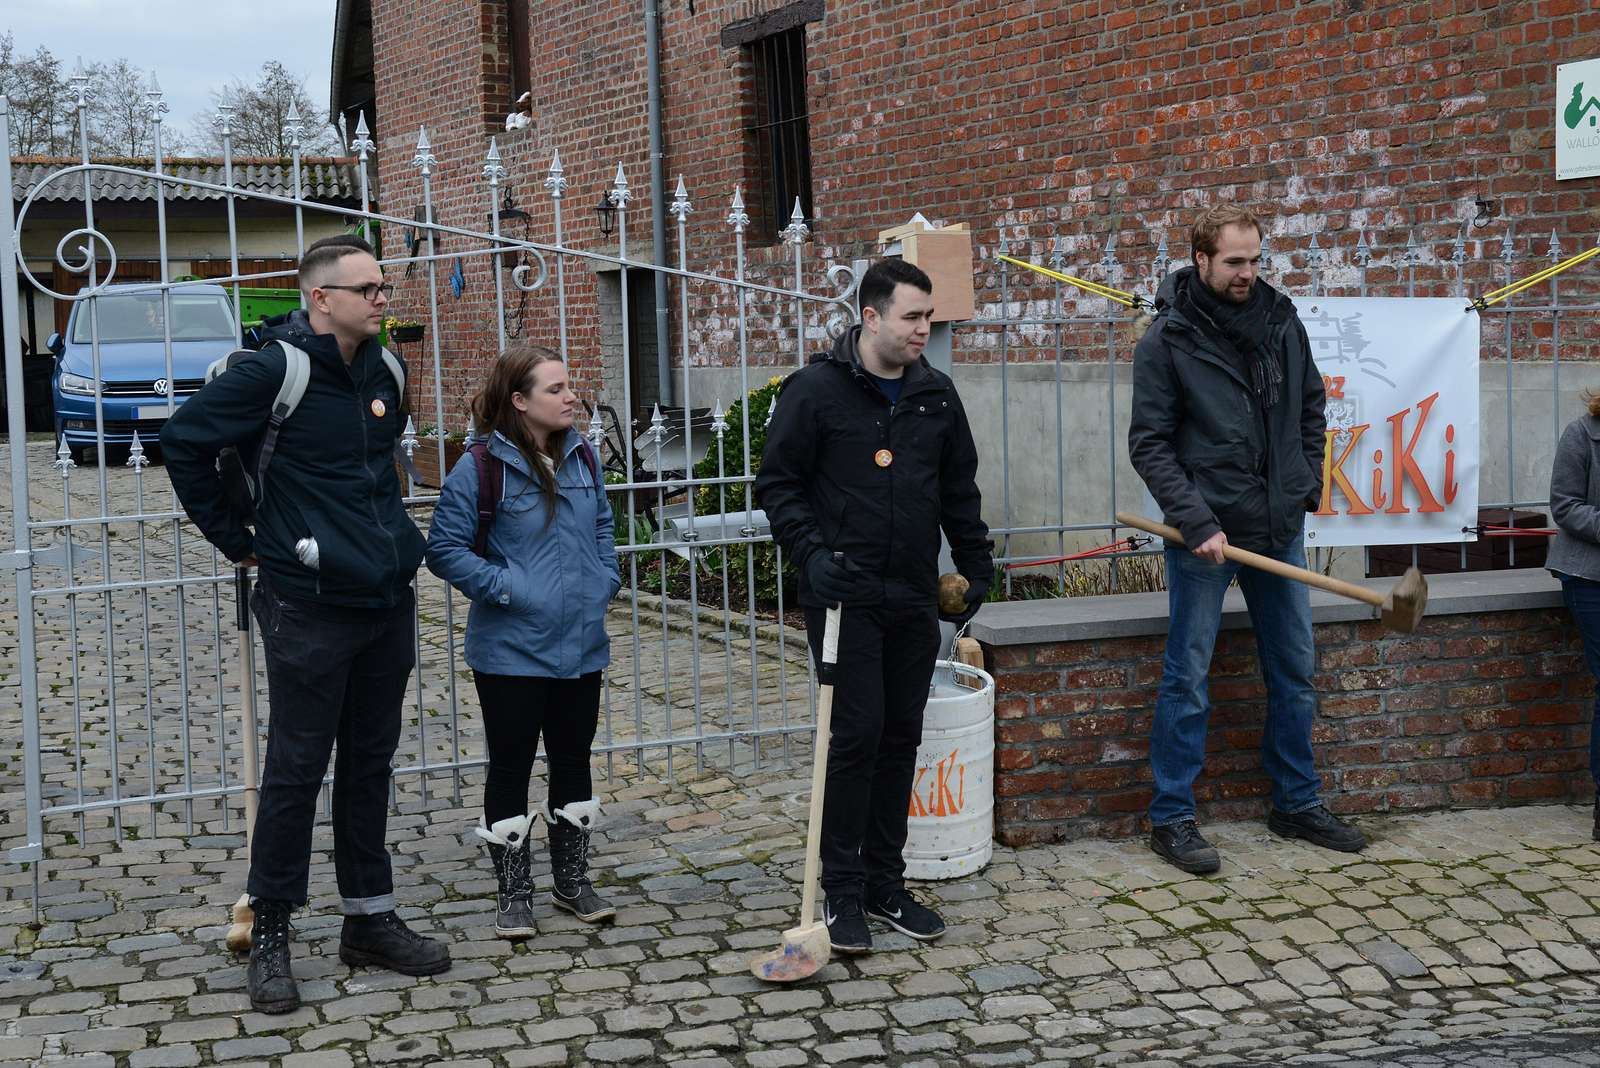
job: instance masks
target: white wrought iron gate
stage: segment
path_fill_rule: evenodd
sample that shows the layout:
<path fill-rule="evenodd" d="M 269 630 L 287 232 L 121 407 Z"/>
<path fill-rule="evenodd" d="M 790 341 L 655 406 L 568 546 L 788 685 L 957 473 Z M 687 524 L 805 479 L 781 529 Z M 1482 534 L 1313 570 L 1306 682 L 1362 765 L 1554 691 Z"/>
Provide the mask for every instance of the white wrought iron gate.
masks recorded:
<path fill-rule="evenodd" d="M 242 288 L 289 273 L 241 271 L 236 205 L 254 201 L 293 213 L 296 249 L 304 251 L 307 218 L 332 211 L 352 230 L 417 228 L 424 237 L 412 256 L 385 259 L 387 272 L 420 272 L 429 321 L 438 322 L 442 276 L 463 260 L 520 260 L 515 270 L 493 271 L 499 346 L 507 345 L 508 305 L 535 297 L 557 321 L 556 341 L 566 358 L 571 275 L 578 264 L 663 273 L 676 293 L 679 411 L 630 426 L 631 386 L 623 375 L 620 426 L 607 427 L 597 404 L 587 432 L 607 458 L 625 589 L 610 613 L 614 661 L 606 676 L 597 748 L 607 773 L 670 777 L 686 766 L 738 772 L 790 758 L 791 739 L 808 745 L 813 711 L 803 637 L 786 619 L 780 558 L 750 497 L 752 440 L 764 427 L 752 414 L 751 390 L 788 369 L 752 361 L 752 341 L 781 332 L 797 354 L 816 349 L 853 317 L 854 268 L 806 264 L 806 225 L 797 212 L 786 235 L 794 253 L 781 281 L 752 279 L 746 270 L 744 209 L 736 190 L 725 220 L 738 255 L 734 278 L 695 272 L 688 265 L 690 199 L 681 180 L 671 205 L 679 248 L 676 268 L 630 260 L 627 220 L 635 199 L 619 166 L 611 186 L 620 242 L 615 257 L 563 246 L 561 210 L 567 181 L 558 157 L 543 178 L 556 239 L 547 245 L 501 236 L 503 163 L 492 142 L 481 166 L 491 222 L 488 232 L 437 223 L 430 182 L 440 163 L 423 134 L 415 151 L 426 211 L 419 221 L 373 210 L 365 177 L 374 142 L 360 125 L 350 142 L 360 173 L 361 208 L 331 207 L 303 196 L 298 119 L 290 116 L 292 196 L 246 188 L 236 179 L 227 112 L 219 116 L 224 148 L 220 182 L 177 176 L 162 161 L 161 94 L 153 85 L 146 105 L 155 124 L 153 164 L 147 169 L 91 162 L 84 133 L 80 162 L 47 173 L 0 216 L 0 301 L 9 420 L 9 515 L 0 516 L 5 581 L 0 621 L 15 611 L 14 665 L 0 664 L 0 729 L 17 743 L 4 762 L 11 781 L 1 822 L 7 861 L 32 866 L 35 904 L 53 844 L 237 832 L 247 745 L 241 709 L 256 694 L 261 736 L 268 721 L 264 673 L 257 675 L 240 575 L 186 521 L 159 461 L 152 433 L 180 401 L 184 369 L 174 366 L 174 307 L 203 283 L 171 277 L 167 203 L 178 187 L 223 199 L 231 271 L 203 282 L 226 285 L 236 315 Z M 416 654 L 395 778 L 395 799 L 423 800 L 443 789 L 459 804 L 484 756 L 471 678 L 458 654 L 466 603 L 424 569 L 417 578 Z M 25 288 L 77 307 L 93 362 L 83 394 L 94 407 L 89 440 L 24 435 L 25 379 L 18 294 Z M 165 357 L 165 410 L 140 409 L 131 428 L 106 415 L 122 389 L 104 320 L 111 299 L 130 293 L 160 301 L 159 334 Z M 95 223 L 99 181 L 148 182 L 160 277 L 119 289 L 116 241 Z M 419 464 L 441 467 L 454 430 L 444 399 L 445 372 L 458 360 L 434 330 L 422 356 L 406 351 L 417 412 L 432 411 L 430 436 L 413 423 L 403 444 Z M 54 264 L 83 281 L 81 292 L 58 292 L 28 264 L 22 245 L 44 192 L 64 187 L 82 190 L 83 219 L 55 243 Z M 728 319 L 726 382 L 736 373 L 737 396 L 702 396 L 689 348 L 703 313 Z M 435 495 L 412 482 L 407 503 L 425 529 Z M 13 189 L 10 151 L 0 151 L 0 189 Z M 0 150 L 10 144 L 9 109 L 0 97 Z M 828 293 L 803 288 L 813 270 Z M 79 125 L 89 100 L 78 82 Z"/>

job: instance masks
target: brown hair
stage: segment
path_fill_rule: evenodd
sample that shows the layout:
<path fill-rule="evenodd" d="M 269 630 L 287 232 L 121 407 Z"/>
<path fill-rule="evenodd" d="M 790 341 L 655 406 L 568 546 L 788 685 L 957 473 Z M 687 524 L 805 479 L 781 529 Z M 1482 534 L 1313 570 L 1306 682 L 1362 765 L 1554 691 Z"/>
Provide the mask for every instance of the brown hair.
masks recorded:
<path fill-rule="evenodd" d="M 511 400 L 514 393 L 532 393 L 537 366 L 547 362 L 561 362 L 559 355 L 543 346 L 520 344 L 507 349 L 492 365 L 487 379 L 472 400 L 471 407 L 476 429 L 484 435 L 496 430 L 515 445 L 523 455 L 545 495 L 546 523 L 551 523 L 555 515 L 558 486 L 553 466 L 559 466 L 561 458 L 560 446 L 566 432 L 552 432 L 543 443 L 536 440 Z M 550 457 L 552 466 L 539 462 L 540 455 Z"/>
<path fill-rule="evenodd" d="M 1600 418 L 1600 392 L 1592 391 L 1586 391 L 1583 395 L 1583 399 L 1591 416 L 1596 418 Z"/>
<path fill-rule="evenodd" d="M 1206 210 L 1195 222 L 1191 231 L 1191 256 L 1203 253 L 1210 257 L 1216 255 L 1218 235 L 1226 227 L 1232 225 L 1254 227 L 1259 237 L 1265 233 L 1258 217 L 1247 208 L 1227 203 L 1219 203 Z"/>

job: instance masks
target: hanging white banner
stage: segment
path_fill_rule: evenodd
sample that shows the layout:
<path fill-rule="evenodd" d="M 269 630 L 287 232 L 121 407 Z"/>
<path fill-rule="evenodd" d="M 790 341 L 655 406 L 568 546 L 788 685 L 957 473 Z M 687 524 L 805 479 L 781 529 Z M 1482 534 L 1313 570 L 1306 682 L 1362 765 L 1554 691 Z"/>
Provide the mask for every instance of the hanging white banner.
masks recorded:
<path fill-rule="evenodd" d="M 1297 298 L 1296 304 L 1327 392 L 1327 433 L 1321 507 L 1306 519 L 1306 544 L 1311 547 L 1476 541 L 1470 529 L 1477 524 L 1479 457 L 1479 315 L 1466 312 L 1463 298 Z"/>

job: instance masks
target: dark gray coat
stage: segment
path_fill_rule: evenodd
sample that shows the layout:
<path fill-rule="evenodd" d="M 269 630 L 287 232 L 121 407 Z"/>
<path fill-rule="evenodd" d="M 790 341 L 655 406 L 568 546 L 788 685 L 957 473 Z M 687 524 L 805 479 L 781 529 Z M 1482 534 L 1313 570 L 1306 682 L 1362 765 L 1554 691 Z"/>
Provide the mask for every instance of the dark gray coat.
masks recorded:
<path fill-rule="evenodd" d="M 1323 382 L 1310 354 L 1309 340 L 1290 299 L 1258 280 L 1273 304 L 1268 314 L 1273 350 L 1281 354 L 1283 375 L 1279 403 L 1263 411 L 1236 359 L 1174 307 L 1177 281 L 1196 270 L 1191 265 L 1166 277 L 1157 295 L 1158 315 L 1137 345 L 1134 358 L 1132 415 L 1129 433 L 1129 458 L 1170 525 L 1178 529 L 1191 550 L 1222 529 L 1231 544 L 1254 551 L 1276 551 L 1299 537 L 1306 512 L 1317 509 L 1321 493 L 1325 429 Z"/>
<path fill-rule="evenodd" d="M 1554 458 L 1550 489 L 1551 514 L 1559 530 L 1549 551 L 1545 565 L 1550 571 L 1600 582 L 1600 464 L 1594 463 L 1596 447 L 1600 447 L 1600 420 L 1587 415 L 1571 422 L 1564 430 Z"/>

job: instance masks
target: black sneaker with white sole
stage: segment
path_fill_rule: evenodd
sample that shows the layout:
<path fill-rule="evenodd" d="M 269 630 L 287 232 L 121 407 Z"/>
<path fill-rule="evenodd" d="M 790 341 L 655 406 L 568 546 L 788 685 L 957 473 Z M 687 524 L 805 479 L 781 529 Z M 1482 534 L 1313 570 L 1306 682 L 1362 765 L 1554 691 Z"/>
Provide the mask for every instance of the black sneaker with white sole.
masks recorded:
<path fill-rule="evenodd" d="M 905 887 L 901 886 L 869 895 L 866 911 L 869 916 L 881 920 L 900 932 L 915 939 L 924 941 L 936 939 L 946 931 L 945 923 L 937 913 L 918 902 Z"/>
<path fill-rule="evenodd" d="M 860 898 L 850 897 L 828 898 L 823 904 L 823 918 L 827 927 L 832 949 L 844 953 L 866 953 L 872 951 L 872 940 Z"/>

